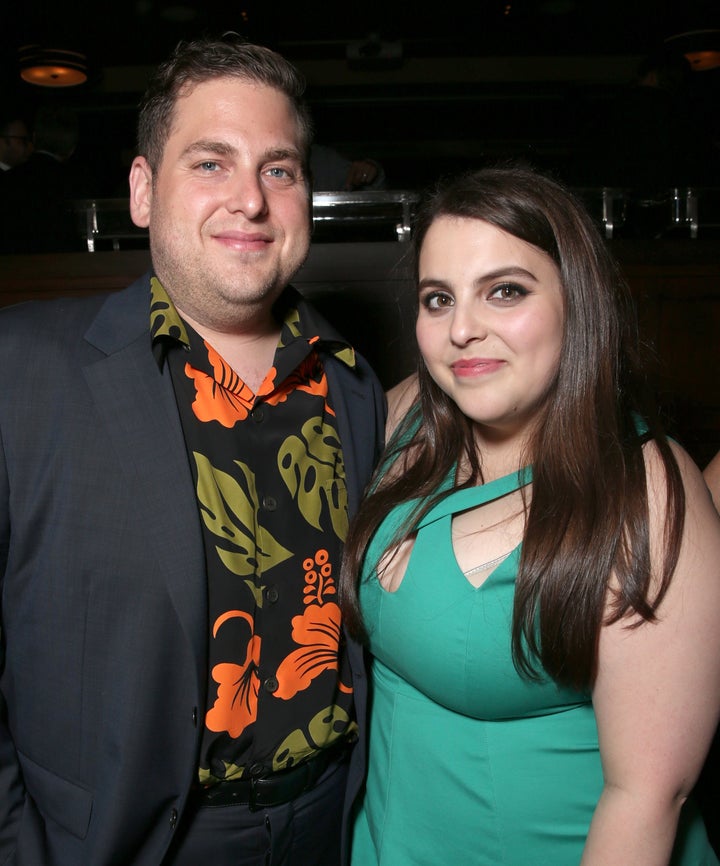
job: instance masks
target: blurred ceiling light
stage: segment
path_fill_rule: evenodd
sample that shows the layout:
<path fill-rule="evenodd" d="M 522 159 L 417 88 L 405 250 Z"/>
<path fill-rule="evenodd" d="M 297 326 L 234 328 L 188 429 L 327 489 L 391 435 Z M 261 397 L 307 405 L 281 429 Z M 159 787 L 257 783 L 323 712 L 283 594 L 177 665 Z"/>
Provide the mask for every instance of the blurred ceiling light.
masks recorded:
<path fill-rule="evenodd" d="M 31 84 L 48 87 L 66 87 L 79 85 L 87 81 L 87 61 L 85 55 L 78 52 L 53 48 L 43 48 L 37 45 L 27 45 L 19 49 L 20 75 L 23 80 Z"/>
<path fill-rule="evenodd" d="M 704 71 L 720 67 L 720 30 L 715 29 L 711 30 L 699 30 L 682 33 L 665 39 L 665 45 L 673 50 L 681 52 L 686 58 L 694 71 Z"/>
<path fill-rule="evenodd" d="M 685 56 L 688 60 L 695 71 L 703 71 L 718 67 L 720 67 L 720 50 L 708 51 L 695 51 L 685 52 Z"/>

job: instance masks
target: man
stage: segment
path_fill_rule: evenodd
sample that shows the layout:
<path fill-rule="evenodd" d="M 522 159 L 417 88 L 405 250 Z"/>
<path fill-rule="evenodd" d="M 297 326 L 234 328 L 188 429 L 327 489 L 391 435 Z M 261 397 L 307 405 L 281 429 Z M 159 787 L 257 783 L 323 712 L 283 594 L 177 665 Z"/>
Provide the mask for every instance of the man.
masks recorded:
<path fill-rule="evenodd" d="M 350 160 L 330 146 L 313 144 L 310 154 L 310 165 L 313 182 L 313 188 L 317 191 L 331 191 L 380 190 L 385 187 L 386 180 L 384 168 L 375 159 L 365 158 Z"/>
<path fill-rule="evenodd" d="M 287 62 L 266 48 L 241 43 L 202 41 L 179 46 L 150 83 L 139 119 L 139 154 L 130 171 L 131 214 L 138 225 L 149 227 L 153 273 L 110 297 L 19 305 L 0 315 L 0 348 L 5 385 L 0 391 L 0 572 L 3 576 L 0 735 L 0 862 L 24 866 L 159 866 L 283 864 L 330 866 L 340 862 L 339 836 L 363 773 L 362 731 L 365 695 L 360 647 L 343 641 L 334 588 L 347 521 L 369 477 L 383 437 L 384 396 L 368 365 L 287 285 L 308 251 L 310 208 L 305 172 L 310 135 L 299 76 Z"/>
<path fill-rule="evenodd" d="M 32 150 L 31 136 L 25 120 L 16 112 L 5 110 L 0 118 L 0 171 L 5 172 L 16 167 L 27 160 Z"/>
<path fill-rule="evenodd" d="M 78 119 L 74 111 L 63 106 L 46 105 L 40 107 L 36 113 L 34 127 L 34 147 L 28 159 L 6 174 L 2 192 L 4 204 L 0 217 L 0 252 L 23 254 L 80 251 L 85 247 L 73 215 L 73 182 L 68 163 L 76 148 L 79 137 Z"/>

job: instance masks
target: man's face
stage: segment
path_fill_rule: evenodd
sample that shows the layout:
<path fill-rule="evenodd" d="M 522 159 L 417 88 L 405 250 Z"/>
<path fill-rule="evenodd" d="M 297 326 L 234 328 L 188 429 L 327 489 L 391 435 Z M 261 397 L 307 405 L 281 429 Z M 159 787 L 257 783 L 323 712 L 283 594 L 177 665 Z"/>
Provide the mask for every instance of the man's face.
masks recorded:
<path fill-rule="evenodd" d="M 226 76 L 193 86 L 177 99 L 173 124 L 155 175 L 143 157 L 136 158 L 130 171 L 131 213 L 136 225 L 149 228 L 152 258 L 155 271 L 179 310 L 200 323 L 220 331 L 231 331 L 250 314 L 269 314 L 272 303 L 302 264 L 308 252 L 310 236 L 310 209 L 297 122 L 289 99 L 277 89 Z"/>
<path fill-rule="evenodd" d="M 18 120 L 9 124 L 0 136 L 0 160 L 12 168 L 25 162 L 31 153 L 32 147 L 29 132 L 24 122 Z"/>

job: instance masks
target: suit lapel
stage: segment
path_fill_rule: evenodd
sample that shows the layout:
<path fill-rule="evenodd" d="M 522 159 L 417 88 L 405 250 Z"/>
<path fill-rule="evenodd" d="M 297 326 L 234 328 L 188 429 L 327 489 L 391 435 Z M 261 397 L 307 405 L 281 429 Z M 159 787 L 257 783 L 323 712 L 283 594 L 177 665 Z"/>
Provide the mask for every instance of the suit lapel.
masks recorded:
<path fill-rule="evenodd" d="M 148 567 L 149 580 L 156 572 L 166 584 L 182 626 L 193 648 L 194 658 L 205 659 L 207 626 L 205 568 L 201 531 L 192 478 L 169 371 L 161 372 L 152 354 L 149 333 L 150 299 L 148 282 L 146 278 L 124 292 L 110 297 L 87 332 L 85 340 L 106 353 L 105 357 L 85 366 L 83 371 L 110 441 L 127 476 L 128 488 L 135 500 L 136 518 L 147 528 L 148 549 L 158 549 L 157 561 Z"/>
<path fill-rule="evenodd" d="M 369 429 L 366 421 L 368 414 L 374 410 L 368 403 L 365 391 L 357 385 L 354 375 L 340 362 L 326 356 L 323 361 L 331 396 L 331 404 L 336 414 L 340 439 L 342 445 L 348 491 L 348 502 L 349 516 L 353 515 L 358 507 L 365 483 L 372 471 L 372 451 L 367 442 L 358 442 L 356 437 Z"/>

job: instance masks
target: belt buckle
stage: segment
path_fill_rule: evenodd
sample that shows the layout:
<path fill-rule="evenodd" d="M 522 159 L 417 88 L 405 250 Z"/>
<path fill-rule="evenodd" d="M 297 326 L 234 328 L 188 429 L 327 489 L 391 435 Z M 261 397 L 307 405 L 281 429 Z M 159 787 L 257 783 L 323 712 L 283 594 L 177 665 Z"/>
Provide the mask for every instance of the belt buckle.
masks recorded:
<path fill-rule="evenodd" d="M 248 800 L 248 807 L 251 812 L 255 812 L 261 810 L 263 806 L 257 804 L 257 789 L 256 785 L 257 779 L 253 777 L 250 780 L 250 790 Z"/>

